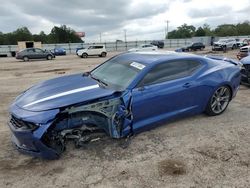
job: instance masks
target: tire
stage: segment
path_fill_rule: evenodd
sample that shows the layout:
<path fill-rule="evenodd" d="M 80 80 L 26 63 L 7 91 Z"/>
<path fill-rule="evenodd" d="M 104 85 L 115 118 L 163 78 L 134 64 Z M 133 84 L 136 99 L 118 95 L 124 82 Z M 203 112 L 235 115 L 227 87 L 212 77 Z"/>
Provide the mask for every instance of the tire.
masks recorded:
<path fill-rule="evenodd" d="M 232 47 L 232 51 L 233 50 L 237 48 L 236 45 L 233 45 Z"/>
<path fill-rule="evenodd" d="M 102 52 L 101 55 L 101 57 L 106 57 L 107 53 L 106 52 Z"/>
<path fill-rule="evenodd" d="M 47 60 L 52 60 L 53 56 L 52 58 L 52 55 L 48 55 L 47 58 Z"/>
<path fill-rule="evenodd" d="M 81 57 L 83 58 L 87 58 L 88 56 L 88 54 L 87 53 L 83 53 Z"/>
<path fill-rule="evenodd" d="M 29 61 L 29 57 L 25 56 L 23 57 L 23 61 L 26 61 L 24 62 Z"/>
<path fill-rule="evenodd" d="M 204 49 L 204 47 L 201 47 L 200 50 L 203 51 Z"/>
<path fill-rule="evenodd" d="M 208 103 L 206 108 L 205 113 L 210 116 L 214 116 L 219 115 L 225 111 L 231 99 L 232 94 L 230 88 L 227 86 L 222 86 L 218 88 L 217 88 L 215 92 L 213 94 Z"/>

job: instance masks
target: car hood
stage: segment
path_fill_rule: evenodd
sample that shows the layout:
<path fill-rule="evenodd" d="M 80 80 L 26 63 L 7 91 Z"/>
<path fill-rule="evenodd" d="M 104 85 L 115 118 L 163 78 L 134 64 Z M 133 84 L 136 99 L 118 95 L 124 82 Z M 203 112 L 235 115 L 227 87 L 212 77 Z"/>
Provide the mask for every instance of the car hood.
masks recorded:
<path fill-rule="evenodd" d="M 245 65 L 250 65 L 250 56 L 249 55 L 245 57 L 240 60 L 241 63 Z"/>
<path fill-rule="evenodd" d="M 31 111 L 42 111 L 47 110 L 54 109 L 67 106 L 78 103 L 96 99 L 107 96 L 111 95 L 116 91 L 109 89 L 107 89 L 99 85 L 96 81 L 89 77 L 83 76 L 80 74 L 74 74 L 76 75 L 65 76 L 45 81 L 34 86 L 29 89 L 17 97 L 14 104 L 23 109 Z"/>

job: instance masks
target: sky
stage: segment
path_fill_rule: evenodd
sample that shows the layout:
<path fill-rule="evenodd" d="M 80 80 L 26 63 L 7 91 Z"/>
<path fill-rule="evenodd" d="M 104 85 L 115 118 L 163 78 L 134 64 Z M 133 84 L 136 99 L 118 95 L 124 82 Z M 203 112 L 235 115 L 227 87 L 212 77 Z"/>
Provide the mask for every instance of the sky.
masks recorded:
<path fill-rule="evenodd" d="M 164 38 L 168 20 L 168 30 L 171 31 L 175 29 L 179 26 L 185 23 L 197 27 L 207 23 L 213 28 L 221 24 L 232 24 L 245 21 L 250 19 L 250 0 L 157 0 L 148 1 L 144 0 L 56 0 L 0 0 L 0 31 L 5 33 L 13 31 L 20 27 L 25 26 L 34 34 L 43 31 L 48 34 L 54 26 L 66 25 L 79 32 L 86 32 L 85 42 L 99 42 L 101 37 L 102 42 L 108 41 L 125 40 L 125 33 L 128 41 L 135 40 L 160 40 Z"/>

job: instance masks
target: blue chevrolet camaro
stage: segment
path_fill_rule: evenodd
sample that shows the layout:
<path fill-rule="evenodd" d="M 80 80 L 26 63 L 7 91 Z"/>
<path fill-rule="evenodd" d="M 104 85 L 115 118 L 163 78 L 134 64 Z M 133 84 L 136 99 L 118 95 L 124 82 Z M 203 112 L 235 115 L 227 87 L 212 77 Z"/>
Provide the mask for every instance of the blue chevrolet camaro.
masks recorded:
<path fill-rule="evenodd" d="M 12 132 L 12 141 L 19 151 L 48 159 L 58 158 L 65 148 L 66 140 L 73 140 L 78 146 L 98 139 L 102 131 L 113 138 L 121 138 L 153 127 L 171 119 L 205 112 L 209 115 L 218 115 L 224 112 L 232 98 L 236 95 L 240 81 L 240 66 L 233 61 L 222 60 L 175 52 L 162 53 L 152 52 L 148 53 L 137 52 L 117 55 L 100 65 L 90 72 L 65 76 L 42 82 L 25 91 L 16 98 L 10 108 L 10 115 L 9 126 Z"/>

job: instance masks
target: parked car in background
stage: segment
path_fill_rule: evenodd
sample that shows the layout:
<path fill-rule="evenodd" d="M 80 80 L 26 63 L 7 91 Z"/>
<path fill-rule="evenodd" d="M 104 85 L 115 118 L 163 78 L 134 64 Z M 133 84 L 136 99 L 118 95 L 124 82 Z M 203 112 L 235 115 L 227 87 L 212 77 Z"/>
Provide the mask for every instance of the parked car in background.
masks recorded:
<path fill-rule="evenodd" d="M 212 50 L 221 50 L 226 51 L 228 49 L 235 49 L 237 48 L 237 44 L 235 39 L 229 38 L 231 39 L 221 39 L 218 41 L 213 43 Z"/>
<path fill-rule="evenodd" d="M 236 39 L 237 47 L 241 47 L 250 45 L 250 39 L 248 38 L 238 38 L 240 39 Z"/>
<path fill-rule="evenodd" d="M 186 51 L 192 51 L 201 50 L 205 49 L 205 45 L 203 43 L 199 42 L 194 42 L 196 43 L 192 43 L 186 46 L 181 48 L 181 50 L 185 52 Z"/>
<path fill-rule="evenodd" d="M 106 57 L 107 53 L 105 46 L 106 45 L 92 45 L 87 48 L 78 50 L 77 53 L 78 56 L 83 58 L 87 58 L 89 56 L 93 56 Z"/>
<path fill-rule="evenodd" d="M 25 61 L 29 61 L 31 59 L 44 59 L 51 60 L 56 57 L 55 56 L 52 52 L 47 50 L 43 50 L 39 48 L 27 48 L 25 49 L 20 51 L 16 53 L 16 59 L 21 59 Z"/>
<path fill-rule="evenodd" d="M 76 50 L 76 55 L 79 49 L 80 50 L 85 49 L 85 47 L 77 47 Z"/>
<path fill-rule="evenodd" d="M 156 41 L 152 41 L 150 44 L 158 47 L 159 48 L 164 48 L 164 42 L 162 41 L 154 40 Z"/>
<path fill-rule="evenodd" d="M 244 46 L 240 48 L 240 52 L 238 52 L 237 57 L 239 60 L 240 60 L 245 57 L 250 55 L 250 46 Z"/>
<path fill-rule="evenodd" d="M 244 83 L 250 84 L 250 56 L 248 56 L 243 58 L 239 61 L 243 64 L 243 68 L 241 70 L 241 82 Z"/>
<path fill-rule="evenodd" d="M 66 55 L 66 49 L 65 48 L 57 47 L 59 48 L 53 48 L 55 49 L 51 52 L 56 56 L 63 55 Z"/>
<path fill-rule="evenodd" d="M 238 90 L 240 82 L 240 67 L 229 61 L 217 60 L 196 55 L 171 52 L 166 53 L 148 52 L 133 52 L 116 55 L 90 72 L 59 77 L 39 83 L 19 95 L 11 105 L 9 112 L 9 124 L 12 134 L 12 141 L 19 151 L 38 157 L 50 159 L 58 158 L 65 149 L 68 140 L 72 140 L 78 146 L 83 146 L 90 142 L 100 139 L 100 134 L 103 133 L 116 139 L 128 136 L 154 127 L 168 120 L 197 114 L 205 112 L 209 116 L 219 115 L 225 111 L 229 103 L 235 96 Z"/>
<path fill-rule="evenodd" d="M 129 49 L 128 52 L 132 52 L 143 51 L 154 51 L 158 49 L 158 47 L 154 45 L 148 44 L 143 44 L 139 46 L 140 47 Z"/>

